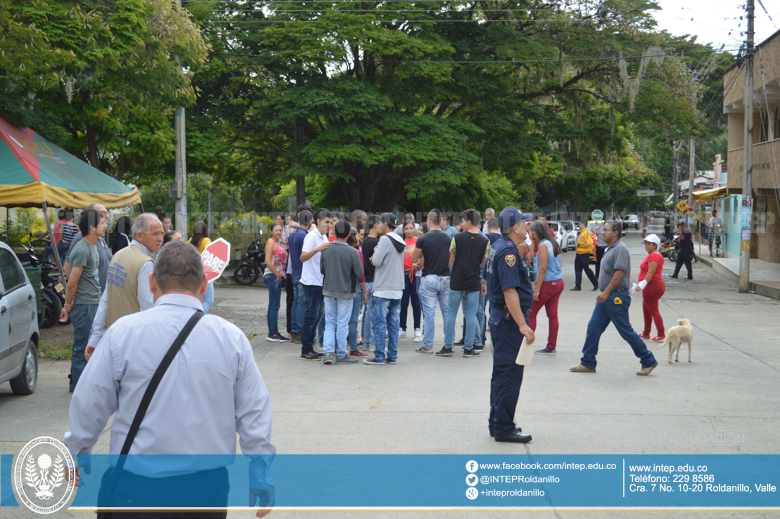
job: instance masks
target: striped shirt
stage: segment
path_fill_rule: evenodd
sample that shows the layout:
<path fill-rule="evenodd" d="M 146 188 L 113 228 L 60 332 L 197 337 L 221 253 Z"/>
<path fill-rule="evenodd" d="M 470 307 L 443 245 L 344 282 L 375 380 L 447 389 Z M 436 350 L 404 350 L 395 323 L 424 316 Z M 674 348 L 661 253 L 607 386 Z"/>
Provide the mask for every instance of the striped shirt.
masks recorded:
<path fill-rule="evenodd" d="M 69 223 L 65 223 L 61 226 L 63 235 L 62 238 L 62 243 L 71 243 L 79 231 L 78 226 L 75 224 Z"/>

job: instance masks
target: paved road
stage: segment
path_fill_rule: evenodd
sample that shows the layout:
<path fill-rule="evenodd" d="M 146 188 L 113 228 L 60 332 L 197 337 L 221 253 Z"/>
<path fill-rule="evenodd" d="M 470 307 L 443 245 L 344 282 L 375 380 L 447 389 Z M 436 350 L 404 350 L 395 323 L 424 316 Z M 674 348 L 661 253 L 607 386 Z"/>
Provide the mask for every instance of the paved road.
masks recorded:
<path fill-rule="evenodd" d="M 488 349 L 479 359 L 443 358 L 415 353 L 412 339 L 401 340 L 398 365 L 324 365 L 299 359 L 299 346 L 288 343 L 272 343 L 264 341 L 266 290 L 258 287 L 218 289 L 215 312 L 235 318 L 260 336 L 252 339 L 257 363 L 268 387 L 274 407 L 274 441 L 280 453 L 432 453 L 436 454 L 595 453 L 647 454 L 652 453 L 779 453 L 780 403 L 777 398 L 780 342 L 777 336 L 778 301 L 737 292 L 737 288 L 700 263 L 694 266 L 694 282 L 669 280 L 661 309 L 668 328 L 680 317 L 691 319 L 695 330 L 693 362 L 689 364 L 684 350 L 679 364 L 667 365 L 665 351 L 651 344 L 660 366 L 648 377 L 635 376 L 639 361 L 611 326 L 602 338 L 597 375 L 568 373 L 568 368 L 578 363 L 595 293 L 565 291 L 560 304 L 561 327 L 557 357 L 536 358 L 526 372 L 518 410 L 518 424 L 535 439 L 525 446 L 495 443 L 486 433 L 491 355 Z M 13 396 L 7 383 L 0 387 L 0 453 L 17 453 L 25 442 L 42 434 L 60 438 L 68 428 L 67 362 L 43 361 L 40 368 L 39 387 L 34 395 L 22 398 Z M 735 432 L 738 440 L 730 443 L 686 443 L 679 440 L 681 433 L 701 432 Z M 630 232 L 625 239 L 632 253 L 634 279 L 644 253 L 637 232 Z M 573 287 L 573 252 L 563 257 L 565 285 Z M 636 329 L 642 327 L 641 297 L 635 298 L 629 313 Z M 361 492 L 373 491 L 370 482 L 343 482 Z M 547 339 L 547 324 L 544 316 L 537 331 L 540 345 Z M 105 431 L 95 452 L 106 452 L 109 430 Z M 437 321 L 436 346 L 443 344 L 442 324 Z M 0 517 L 22 517 L 22 513 L 0 509 Z M 667 264 L 663 272 L 670 273 L 673 265 Z"/>

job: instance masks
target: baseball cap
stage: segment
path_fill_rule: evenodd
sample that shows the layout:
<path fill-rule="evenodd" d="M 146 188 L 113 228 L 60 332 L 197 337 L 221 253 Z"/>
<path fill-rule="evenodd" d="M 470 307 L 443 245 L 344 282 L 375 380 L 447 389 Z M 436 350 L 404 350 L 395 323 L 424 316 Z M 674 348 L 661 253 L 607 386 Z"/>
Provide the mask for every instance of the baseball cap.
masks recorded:
<path fill-rule="evenodd" d="M 522 221 L 525 221 L 533 219 L 533 213 L 524 213 L 514 207 L 510 206 L 503 209 L 498 217 L 499 227 L 502 231 L 515 225 Z"/>
<path fill-rule="evenodd" d="M 382 213 L 380 217 L 380 222 L 384 223 L 393 228 L 397 227 L 397 220 L 396 216 L 392 213 L 386 212 L 388 213 Z"/>
<path fill-rule="evenodd" d="M 660 245 L 661 241 L 659 237 L 655 234 L 649 234 L 647 237 L 642 239 L 642 241 L 645 241 L 653 243 L 657 245 Z"/>

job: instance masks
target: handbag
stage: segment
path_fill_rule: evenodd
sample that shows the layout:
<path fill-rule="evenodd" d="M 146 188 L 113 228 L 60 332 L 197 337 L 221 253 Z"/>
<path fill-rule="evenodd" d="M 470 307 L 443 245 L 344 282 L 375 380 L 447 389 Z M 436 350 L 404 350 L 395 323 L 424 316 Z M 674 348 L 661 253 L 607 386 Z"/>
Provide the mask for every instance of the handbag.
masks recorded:
<path fill-rule="evenodd" d="M 190 318 L 171 345 L 154 374 L 143 396 L 125 440 L 116 467 L 109 467 L 103 475 L 101 480 L 101 484 L 98 494 L 98 509 L 109 506 L 128 454 L 155 392 L 168 368 L 197 323 L 205 314 L 199 309 Z M 98 511 L 98 519 L 112 519 L 111 511 Z"/>

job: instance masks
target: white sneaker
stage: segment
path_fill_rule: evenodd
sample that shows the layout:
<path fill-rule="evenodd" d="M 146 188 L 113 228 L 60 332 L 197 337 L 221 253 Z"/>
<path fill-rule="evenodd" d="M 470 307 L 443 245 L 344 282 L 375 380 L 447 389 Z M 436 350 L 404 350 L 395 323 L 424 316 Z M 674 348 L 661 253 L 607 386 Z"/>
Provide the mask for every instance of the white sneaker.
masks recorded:
<path fill-rule="evenodd" d="M 423 339 L 421 329 L 416 329 L 415 332 L 414 342 L 417 343 L 421 343 Z"/>
<path fill-rule="evenodd" d="M 407 332 L 404 330 L 400 330 L 399 334 L 399 338 L 407 338 Z"/>

